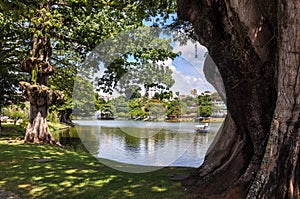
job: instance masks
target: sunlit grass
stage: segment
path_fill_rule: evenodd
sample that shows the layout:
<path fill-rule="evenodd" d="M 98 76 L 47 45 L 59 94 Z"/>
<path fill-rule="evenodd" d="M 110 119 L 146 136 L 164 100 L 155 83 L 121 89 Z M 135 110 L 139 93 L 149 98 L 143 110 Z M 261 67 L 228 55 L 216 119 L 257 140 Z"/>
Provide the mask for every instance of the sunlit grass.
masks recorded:
<path fill-rule="evenodd" d="M 48 125 L 51 132 L 56 131 L 60 129 L 68 128 L 67 127 L 67 126 L 63 124 L 58 123 L 48 122 Z"/>
<path fill-rule="evenodd" d="M 188 168 L 175 168 L 173 167 L 161 169 L 153 172 L 139 174 L 122 172 L 110 168 L 100 163 L 88 153 L 69 151 L 48 145 L 22 144 L 11 142 L 7 139 L 0 139 L 0 185 L 6 189 L 14 192 L 24 199 L 29 198 L 37 198 L 41 199 L 46 198 L 52 199 L 59 198 L 85 198 L 97 198 L 101 199 L 112 198 L 185 198 L 186 194 L 178 182 L 169 181 L 170 176 L 175 173 L 188 173 L 192 170 Z M 33 160 L 37 158 L 50 158 L 54 160 L 50 162 L 37 162 Z"/>
<path fill-rule="evenodd" d="M 152 189 L 153 191 L 158 192 L 163 192 L 168 190 L 166 189 L 168 188 L 164 187 L 153 186 Z"/>

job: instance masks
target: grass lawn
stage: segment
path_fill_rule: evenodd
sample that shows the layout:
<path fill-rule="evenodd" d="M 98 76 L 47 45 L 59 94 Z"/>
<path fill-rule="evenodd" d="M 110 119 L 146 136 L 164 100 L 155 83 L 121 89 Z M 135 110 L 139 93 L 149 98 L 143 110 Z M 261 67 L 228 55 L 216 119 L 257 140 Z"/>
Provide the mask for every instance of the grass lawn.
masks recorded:
<path fill-rule="evenodd" d="M 75 199 L 79 198 L 86 199 L 104 198 L 102 199 L 115 198 L 186 198 L 187 196 L 185 192 L 178 182 L 170 181 L 169 178 L 173 173 L 189 173 L 193 170 L 190 168 L 181 168 L 171 167 L 165 168 L 152 172 L 139 174 L 122 172 L 110 168 L 102 164 L 89 154 L 84 152 L 76 152 L 62 149 L 48 145 L 22 144 L 14 139 L 20 132 L 13 132 L 13 127 L 9 130 L 13 136 L 8 136 L 6 127 L 5 130 L 1 132 L 0 137 L 0 185 L 5 189 L 13 192 L 25 199 L 30 198 L 39 198 L 37 199 L 47 198 L 51 199 L 58 198 L 62 199 L 69 198 Z M 37 162 L 33 160 L 36 158 L 50 158 L 54 160 L 50 162 Z"/>

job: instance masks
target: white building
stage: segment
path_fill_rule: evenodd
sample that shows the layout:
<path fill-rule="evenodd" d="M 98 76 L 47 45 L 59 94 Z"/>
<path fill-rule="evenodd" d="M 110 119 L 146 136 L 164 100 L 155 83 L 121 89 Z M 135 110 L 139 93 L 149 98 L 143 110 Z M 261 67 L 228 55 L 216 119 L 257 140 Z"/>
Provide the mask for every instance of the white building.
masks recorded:
<path fill-rule="evenodd" d="M 159 91 L 157 87 L 155 86 L 150 88 L 149 87 L 148 94 L 148 98 L 150 99 L 154 97 L 155 93 L 158 93 Z"/>
<path fill-rule="evenodd" d="M 213 107 L 212 116 L 215 117 L 225 117 L 227 113 L 227 109 L 226 105 L 223 101 L 217 100 L 213 100 L 212 102 L 214 106 Z"/>

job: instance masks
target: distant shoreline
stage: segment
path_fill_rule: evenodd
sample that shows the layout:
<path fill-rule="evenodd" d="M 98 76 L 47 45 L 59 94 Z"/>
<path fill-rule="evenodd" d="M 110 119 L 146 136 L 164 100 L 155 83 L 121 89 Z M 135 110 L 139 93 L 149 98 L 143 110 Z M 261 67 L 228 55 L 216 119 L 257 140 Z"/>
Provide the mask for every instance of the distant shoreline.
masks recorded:
<path fill-rule="evenodd" d="M 151 122 L 199 122 L 199 121 L 200 120 L 195 120 L 195 118 L 181 118 L 163 119 L 152 119 L 154 120 L 148 119 L 140 119 L 142 120 L 137 119 L 137 120 L 125 118 L 119 118 L 117 117 L 113 119 L 115 120 L 102 120 L 95 118 L 78 118 L 71 120 L 73 121 L 80 120 L 84 120 L 86 121 L 91 120 L 108 121 L 112 121 L 116 120 L 123 121 L 134 121 Z M 225 118 L 208 118 L 210 119 L 205 119 L 201 120 L 200 123 L 221 123 L 223 122 Z"/>

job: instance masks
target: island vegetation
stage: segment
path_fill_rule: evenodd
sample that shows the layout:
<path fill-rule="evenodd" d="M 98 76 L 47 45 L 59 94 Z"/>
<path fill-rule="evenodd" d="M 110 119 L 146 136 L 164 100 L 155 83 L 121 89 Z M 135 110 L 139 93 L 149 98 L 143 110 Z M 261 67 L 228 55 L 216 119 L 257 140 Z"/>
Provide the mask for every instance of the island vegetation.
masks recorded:
<path fill-rule="evenodd" d="M 142 97 L 141 93 L 137 92 L 132 95 L 130 99 L 126 100 L 126 96 L 119 96 L 110 100 L 105 101 L 105 100 L 100 98 L 98 94 L 95 95 L 95 99 L 96 109 L 98 112 L 98 119 L 109 119 L 107 118 L 116 119 L 128 119 L 148 121 L 189 121 L 193 122 L 197 121 L 197 118 L 208 118 L 212 116 L 214 111 L 216 111 L 219 109 L 223 109 L 226 107 L 219 107 L 214 105 L 212 101 L 221 101 L 220 97 L 217 93 L 207 94 L 202 93 L 202 95 L 194 96 L 174 97 L 172 91 L 157 93 L 150 99 L 146 96 Z M 217 117 L 223 117 L 223 115 Z"/>

